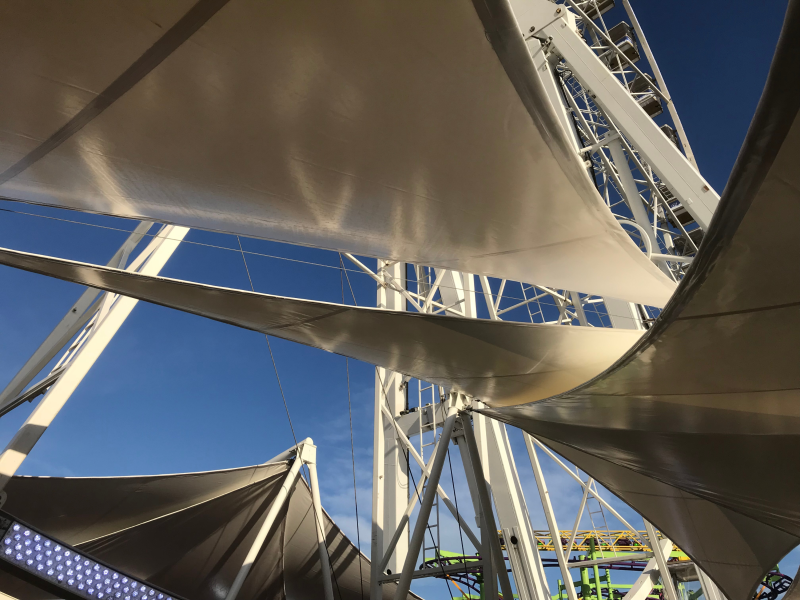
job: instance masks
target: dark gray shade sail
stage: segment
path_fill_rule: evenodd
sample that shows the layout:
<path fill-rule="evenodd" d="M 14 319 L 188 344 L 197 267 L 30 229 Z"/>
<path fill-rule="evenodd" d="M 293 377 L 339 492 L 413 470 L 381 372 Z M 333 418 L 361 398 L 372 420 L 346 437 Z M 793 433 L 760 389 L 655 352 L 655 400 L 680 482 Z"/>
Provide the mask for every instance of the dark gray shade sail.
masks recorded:
<path fill-rule="evenodd" d="M 218 600 L 224 598 L 244 559 L 267 512 L 287 474 L 289 466 L 284 462 L 237 469 L 173 475 L 91 478 L 14 477 L 7 486 L 8 499 L 3 509 L 17 518 L 103 562 L 179 596 L 193 600 Z M 310 491 L 301 476 L 294 487 L 238 597 L 244 600 L 315 600 L 324 597 Z M 349 600 L 360 600 L 362 576 L 365 596 L 369 594 L 370 563 L 325 514 L 326 541 L 334 576 L 334 597 Z M 52 597 L 7 573 L 0 571 L 0 590 L 23 600 Z M 385 599 L 394 599 L 395 585 L 383 585 Z"/>
<path fill-rule="evenodd" d="M 653 328 L 612 368 L 591 382 L 560 396 L 517 407 L 489 410 L 488 414 L 530 432 L 596 478 L 659 527 L 703 567 L 731 600 L 749 600 L 759 579 L 800 541 L 800 478 L 797 474 L 800 440 L 800 281 L 797 276 L 800 253 L 797 235 L 800 208 L 800 2 L 791 1 L 766 87 L 707 237 L 689 273 Z"/>
<path fill-rule="evenodd" d="M 524 403 L 566 391 L 590 379 L 608 367 L 640 338 L 640 331 L 491 321 L 359 307 L 276 296 L 145 275 L 83 263 L 9 250 L 0 248 L 0 265 L 7 265 L 140 299 L 354 358 L 470 394 L 496 406 Z"/>
<path fill-rule="evenodd" d="M 0 61 L 0 196 L 30 202 L 233 233 L 491 275 L 663 306 L 676 286 L 648 260 L 610 214 L 556 118 L 506 0 L 480 2 L 484 23 L 470 0 L 387 2 L 300 0 L 288 3 L 253 0 L 97 1 L 3 0 L 0 4 L 0 34 L 8 49 Z"/>

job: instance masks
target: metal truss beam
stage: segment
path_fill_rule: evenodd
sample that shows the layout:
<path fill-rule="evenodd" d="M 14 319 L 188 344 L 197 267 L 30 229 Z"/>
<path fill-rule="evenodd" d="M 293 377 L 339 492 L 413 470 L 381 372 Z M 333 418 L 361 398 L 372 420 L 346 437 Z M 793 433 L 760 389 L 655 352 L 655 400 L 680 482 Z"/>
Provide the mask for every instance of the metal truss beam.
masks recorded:
<path fill-rule="evenodd" d="M 573 73 L 590 92 L 593 99 L 614 122 L 661 178 L 703 229 L 707 229 L 719 200 L 719 196 L 696 170 L 692 164 L 663 133 L 644 110 L 581 37 L 576 27 L 575 15 L 564 6 L 558 6 L 546 0 L 512 0 L 512 6 L 516 15 L 521 31 L 534 31 L 547 37 L 547 42 L 565 61 Z M 588 28 L 595 25 L 590 19 L 585 18 Z M 672 101 L 666 96 L 667 103 Z M 658 94 L 664 95 L 661 89 Z"/>
<path fill-rule="evenodd" d="M 20 404 L 33 398 L 31 397 L 19 398 L 22 391 L 34 378 L 63 348 L 81 329 L 100 306 L 94 303 L 102 291 L 92 288 L 87 288 L 58 324 L 37 349 L 0 394 L 0 415 L 4 414 Z M 143 220 L 135 229 L 107 263 L 108 267 L 123 268 L 128 256 L 154 223 Z"/>

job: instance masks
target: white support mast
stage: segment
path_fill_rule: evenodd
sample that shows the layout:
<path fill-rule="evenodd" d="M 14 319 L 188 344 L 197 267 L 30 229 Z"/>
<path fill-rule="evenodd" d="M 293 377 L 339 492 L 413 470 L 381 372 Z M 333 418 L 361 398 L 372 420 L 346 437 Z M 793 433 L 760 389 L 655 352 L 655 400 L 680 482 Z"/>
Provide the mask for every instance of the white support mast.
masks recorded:
<path fill-rule="evenodd" d="M 401 570 L 408 551 L 408 532 L 401 534 L 396 540 L 392 540 L 392 534 L 405 524 L 405 512 L 409 501 L 408 464 L 405 452 L 395 433 L 394 424 L 383 414 L 386 409 L 395 418 L 407 408 L 406 388 L 402 375 L 377 366 L 375 380 L 374 419 L 372 521 L 371 556 L 371 597 L 378 598 L 382 571 L 397 573 Z M 405 289 L 405 263 L 378 260 L 376 277 L 377 283 L 377 307 L 400 311 L 405 310 L 406 298 L 397 288 Z M 381 570 L 381 557 L 385 556 L 393 541 L 393 551 Z"/>

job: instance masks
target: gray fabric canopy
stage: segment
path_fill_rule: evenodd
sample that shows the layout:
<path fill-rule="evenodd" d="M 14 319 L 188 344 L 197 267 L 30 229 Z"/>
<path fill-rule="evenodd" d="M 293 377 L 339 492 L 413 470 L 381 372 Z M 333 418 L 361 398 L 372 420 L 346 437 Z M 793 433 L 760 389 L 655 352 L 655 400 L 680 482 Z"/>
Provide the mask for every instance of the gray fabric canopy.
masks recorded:
<path fill-rule="evenodd" d="M 800 282 L 796 276 L 800 253 L 797 236 L 800 208 L 800 2 L 791 2 L 765 90 L 711 227 L 694 264 L 668 306 L 648 334 L 611 369 L 594 380 L 564 395 L 522 406 L 488 411 L 490 415 L 527 430 L 589 473 L 659 527 L 704 568 L 731 600 L 750 600 L 757 581 L 800 541 L 800 479 L 797 475 L 800 439 Z"/>
<path fill-rule="evenodd" d="M 566 391 L 595 376 L 608 367 L 641 337 L 640 331 L 491 321 L 349 306 L 276 296 L 145 275 L 83 263 L 19 252 L 0 248 L 0 263 L 148 301 L 372 363 L 427 381 L 443 385 L 482 398 L 492 406 L 520 404 Z"/>
<path fill-rule="evenodd" d="M 676 286 L 636 247 L 604 205 L 579 156 L 572 149 L 541 84 L 506 0 L 477 3 L 481 16 L 470 0 L 387 2 L 300 0 L 287 3 L 244 0 L 102 1 L 1 0 L 0 34 L 7 49 L 0 61 L 0 197 L 253 236 L 538 283 L 663 306 Z"/>
<path fill-rule="evenodd" d="M 2 509 L 46 534 L 80 549 L 83 553 L 177 595 L 194 600 L 218 600 L 224 597 L 289 470 L 286 462 L 230 470 L 153 476 L 86 478 L 13 477 L 7 486 L 8 500 Z M 238 596 L 243 600 L 318 600 L 323 594 L 314 516 L 310 491 L 303 478 L 299 478 L 285 506 L 272 529 Z M 334 598 L 361 600 L 363 576 L 364 595 L 369 595 L 370 563 L 325 514 L 326 541 L 334 576 Z M 53 597 L 6 572 L 0 572 L 0 590 L 23 600 Z M 394 599 L 395 585 L 387 584 L 382 587 L 385 599 Z"/>

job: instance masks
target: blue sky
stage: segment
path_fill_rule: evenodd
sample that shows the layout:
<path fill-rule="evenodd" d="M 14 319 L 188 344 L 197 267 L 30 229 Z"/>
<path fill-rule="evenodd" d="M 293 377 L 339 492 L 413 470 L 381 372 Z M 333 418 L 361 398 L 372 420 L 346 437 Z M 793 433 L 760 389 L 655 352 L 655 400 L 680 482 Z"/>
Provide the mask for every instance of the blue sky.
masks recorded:
<path fill-rule="evenodd" d="M 166 309 L 140 303 L 19 471 L 31 475 L 128 475 L 217 469 L 260 463 L 293 444 L 264 336 Z M 669 3 L 634 0 L 634 6 L 676 103 L 703 175 L 721 193 L 761 94 L 785 9 L 785 3 L 695 2 L 676 0 Z M 348 393 L 344 358 L 274 339 L 273 347 L 297 437 L 312 436 L 321 449 L 321 480 L 323 505 L 351 538 L 356 539 L 347 403 Z M 80 287 L 0 266 L 0 386 L 4 386 L 81 293 Z M 0 201 L 1 208 L 108 227 L 102 228 L 0 211 L 0 246 L 105 264 L 135 224 L 127 221 Z M 244 250 L 284 258 L 250 255 L 248 261 L 256 291 L 340 302 L 341 284 L 337 254 L 243 238 Z M 246 289 L 250 288 L 235 237 L 192 230 L 161 274 L 167 276 Z M 349 361 L 362 546 L 369 553 L 373 366 Z M 547 461 L 543 462 L 561 527 L 570 527 L 580 498 L 578 487 Z M 511 434 L 535 527 L 545 527 L 529 466 L 518 431 Z M 5 444 L 33 408 L 27 405 L 0 419 L 0 443 Z M 350 274 L 359 304 L 374 304 L 375 287 L 366 276 Z M 443 583 L 427 582 L 413 587 L 430 600 L 448 597 Z M 468 503 L 457 452 L 452 453 L 456 485 L 465 508 Z M 444 549 L 459 550 L 460 543 L 453 527 L 444 537 Z M 792 575 L 799 562 L 795 553 L 781 566 Z M 606 15 L 610 26 L 623 17 L 619 8 Z"/>

